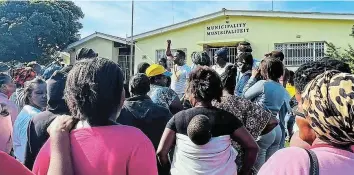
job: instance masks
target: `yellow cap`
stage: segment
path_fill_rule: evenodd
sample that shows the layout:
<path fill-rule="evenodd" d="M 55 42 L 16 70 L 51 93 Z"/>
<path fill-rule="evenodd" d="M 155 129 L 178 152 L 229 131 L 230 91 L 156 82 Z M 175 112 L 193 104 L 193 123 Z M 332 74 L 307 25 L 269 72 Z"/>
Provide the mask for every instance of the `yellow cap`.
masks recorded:
<path fill-rule="evenodd" d="M 171 76 L 171 73 L 165 70 L 165 68 L 161 65 L 157 64 L 153 64 L 149 66 L 146 71 L 146 75 L 149 77 L 151 77 L 159 75 Z"/>

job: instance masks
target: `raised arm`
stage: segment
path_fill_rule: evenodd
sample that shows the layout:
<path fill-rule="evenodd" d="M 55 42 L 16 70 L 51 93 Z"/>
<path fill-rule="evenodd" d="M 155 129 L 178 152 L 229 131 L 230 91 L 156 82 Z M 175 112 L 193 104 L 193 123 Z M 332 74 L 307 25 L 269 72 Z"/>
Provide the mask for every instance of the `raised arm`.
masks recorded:
<path fill-rule="evenodd" d="M 169 57 L 172 58 L 173 56 L 171 50 L 171 40 L 167 40 L 167 44 L 166 53 L 165 53 L 168 59 Z"/>

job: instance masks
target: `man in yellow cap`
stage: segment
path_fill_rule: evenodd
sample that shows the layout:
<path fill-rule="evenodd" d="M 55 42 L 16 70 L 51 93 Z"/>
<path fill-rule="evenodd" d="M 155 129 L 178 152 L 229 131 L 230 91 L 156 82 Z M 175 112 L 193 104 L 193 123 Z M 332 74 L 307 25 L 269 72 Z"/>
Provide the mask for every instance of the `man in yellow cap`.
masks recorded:
<path fill-rule="evenodd" d="M 150 90 L 148 94 L 153 102 L 166 108 L 170 110 L 172 114 L 174 114 L 182 110 L 184 108 L 183 107 L 179 98 L 176 92 L 166 86 L 167 82 L 167 77 L 170 77 L 172 74 L 169 72 L 162 66 L 158 64 L 152 64 L 151 66 L 147 68 L 146 73 L 146 74 L 149 78 L 151 83 L 150 88 Z"/>

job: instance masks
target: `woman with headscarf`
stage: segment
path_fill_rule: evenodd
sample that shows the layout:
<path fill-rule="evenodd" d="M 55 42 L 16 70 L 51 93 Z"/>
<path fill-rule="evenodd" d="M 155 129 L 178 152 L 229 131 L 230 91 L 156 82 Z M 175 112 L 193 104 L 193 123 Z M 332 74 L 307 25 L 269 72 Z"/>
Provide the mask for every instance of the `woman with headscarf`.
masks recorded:
<path fill-rule="evenodd" d="M 302 110 L 305 117 L 314 132 L 305 131 L 304 135 L 313 135 L 315 132 L 315 139 L 310 149 L 306 149 L 295 147 L 286 148 L 279 151 L 271 157 L 267 163 L 260 170 L 259 175 L 282 175 L 291 173 L 293 175 L 306 175 L 310 172 L 316 172 L 321 175 L 331 175 L 335 174 L 342 175 L 352 174 L 354 171 L 354 131 L 353 127 L 354 115 L 353 111 L 354 103 L 354 97 L 353 93 L 354 83 L 354 75 L 346 73 L 341 73 L 337 71 L 328 71 L 318 76 L 308 84 L 302 94 L 302 103 L 300 106 L 300 111 Z"/>

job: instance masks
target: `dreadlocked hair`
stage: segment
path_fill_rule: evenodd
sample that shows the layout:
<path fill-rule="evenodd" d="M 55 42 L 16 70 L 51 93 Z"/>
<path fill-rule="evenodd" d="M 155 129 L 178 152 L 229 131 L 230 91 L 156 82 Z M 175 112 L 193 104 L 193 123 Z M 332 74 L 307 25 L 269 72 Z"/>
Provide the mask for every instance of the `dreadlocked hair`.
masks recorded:
<path fill-rule="evenodd" d="M 342 61 L 331 58 L 326 57 L 318 61 L 313 62 L 309 62 L 302 65 L 297 69 L 294 75 L 294 81 L 295 89 L 300 92 L 304 90 L 306 85 L 316 77 L 326 71 L 331 70 L 337 70 L 344 73 L 351 73 L 351 71 L 350 66 Z"/>
<path fill-rule="evenodd" d="M 220 78 L 218 74 L 212 69 L 206 66 L 202 66 L 198 67 L 193 71 L 191 73 L 188 80 L 188 85 L 186 91 L 187 94 L 192 96 L 197 99 L 204 102 L 210 102 L 214 100 L 221 101 L 222 91 L 222 86 Z"/>
<path fill-rule="evenodd" d="M 237 66 L 235 65 L 230 65 L 225 68 L 225 72 L 220 75 L 221 80 L 223 88 L 229 92 L 231 95 L 232 93 L 233 95 L 236 84 L 236 80 L 235 78 L 237 75 Z"/>
<path fill-rule="evenodd" d="M 72 115 L 81 120 L 85 120 L 92 126 L 100 126 L 107 125 L 110 121 L 111 117 L 116 114 L 121 103 L 123 90 L 124 77 L 119 65 L 107 59 L 101 58 L 92 58 L 88 59 L 84 59 L 76 63 L 68 75 L 65 87 L 64 96 L 68 106 Z"/>

